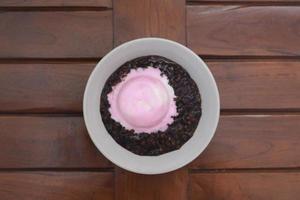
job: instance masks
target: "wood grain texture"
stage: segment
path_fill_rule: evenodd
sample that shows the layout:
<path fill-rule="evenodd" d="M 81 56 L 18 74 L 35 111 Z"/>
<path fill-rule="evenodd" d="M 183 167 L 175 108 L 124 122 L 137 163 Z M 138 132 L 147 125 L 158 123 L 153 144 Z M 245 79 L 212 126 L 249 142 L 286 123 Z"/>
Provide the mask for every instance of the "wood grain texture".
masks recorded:
<path fill-rule="evenodd" d="M 109 161 L 105 159 L 92 143 L 87 132 L 82 117 L 69 117 L 49 116 L 42 117 L 32 116 L 0 116 L 0 144 L 1 148 L 0 155 L 0 168 L 81 168 L 103 168 L 112 167 Z"/>
<path fill-rule="evenodd" d="M 121 169 L 117 168 L 116 170 L 115 179 L 116 184 L 115 186 L 116 200 L 138 200 L 142 199 L 145 200 L 162 199 L 183 200 L 187 199 L 187 194 L 188 174 L 186 169 L 181 169 L 174 172 L 169 173 L 160 175 L 144 175 L 127 172 Z"/>
<path fill-rule="evenodd" d="M 1 0 L 0 3 L 0 7 L 44 7 L 55 6 L 59 7 L 72 6 L 81 6 L 100 7 L 109 7 L 113 6 L 111 0 Z"/>
<path fill-rule="evenodd" d="M 114 194 L 113 173 L 85 172 L 18 172 L 10 173 L 0 172 L 0 195 L 2 200 L 16 200 L 20 199 L 25 200 L 39 199 L 56 200 L 58 199 L 63 200 L 83 200 L 81 199 L 92 200 L 98 199 L 105 200 L 114 200 Z"/>
<path fill-rule="evenodd" d="M 86 11 L 66 12 L 62 11 L 50 12 L 38 12 L 0 12 L 0 58 L 78 58 L 101 57 L 112 48 L 112 11 Z"/>
<path fill-rule="evenodd" d="M 67 112 L 82 112 L 82 104 L 84 89 L 89 76 L 96 63 L 92 63 L 80 64 L 76 63 L 72 64 L 63 64 L 55 63 L 53 64 L 0 64 L 0 111 L 3 112 L 27 112 L 31 113 L 52 112 L 58 113 Z"/>
<path fill-rule="evenodd" d="M 252 116 L 221 116 L 219 125 L 216 134 L 207 148 L 195 161 L 190 164 L 190 168 L 212 169 L 239 168 L 277 168 L 300 167 L 300 142 L 299 138 L 300 122 L 300 115 L 276 115 L 272 116 L 266 115 L 254 115 Z"/>
<path fill-rule="evenodd" d="M 124 42 L 134 39 L 142 37 L 161 37 L 177 41 L 181 43 L 185 44 L 185 0 L 171 0 L 173 1 L 165 0 L 126 0 L 128 1 L 120 0 L 114 0 L 114 31 L 115 45 L 118 45 Z"/>
<path fill-rule="evenodd" d="M 300 39 L 299 41 L 300 28 L 299 24 L 300 18 L 300 7 L 286 6 L 249 6 L 237 5 L 233 6 L 211 5 L 205 6 L 187 6 L 187 45 L 197 53 L 203 55 L 226 56 L 245 55 L 256 56 L 300 56 Z"/>
<path fill-rule="evenodd" d="M 300 195 L 300 174 L 298 173 L 206 173 L 200 174 L 192 174 L 190 177 L 190 199 L 193 200 L 205 199 L 216 200 L 222 200 L 226 199 L 235 200 L 263 200 L 267 199 L 278 200 L 285 200 L 298 199 Z"/>
<path fill-rule="evenodd" d="M 49 117 L 2 116 L 0 119 L 0 144 L 1 148 L 0 155 L 0 168 L 81 168 L 92 168 L 111 167 L 111 165 L 98 151 L 91 141 L 85 128 L 82 117 L 62 117 L 57 116 Z M 255 116 L 222 116 L 216 134 L 208 148 L 188 167 L 195 169 L 250 168 L 275 168 L 300 167 L 300 143 L 299 139 L 300 121 L 300 116 L 295 115 Z M 134 177 L 139 178 L 139 176 L 132 176 Z"/>
<path fill-rule="evenodd" d="M 199 3 L 197 2 L 201 3 L 214 2 L 226 2 L 226 3 L 230 2 L 230 3 L 235 2 L 248 3 L 248 2 L 265 3 L 271 5 L 273 4 L 271 3 L 292 3 L 296 2 L 296 3 L 300 1 L 298 0 L 246 0 L 248 1 L 242 0 L 188 0 L 188 2 L 195 3 Z"/>
<path fill-rule="evenodd" d="M 114 0 L 114 46 L 115 46 L 130 40 L 143 37 L 160 37 L 174 40 L 183 44 L 186 44 L 185 24 L 186 20 L 185 9 L 185 0 L 126 0 Z M 116 200 L 165 199 L 186 199 L 187 177 L 187 170 L 183 169 L 174 173 L 153 176 L 137 175 L 117 168 L 115 181 L 116 187 Z"/>
<path fill-rule="evenodd" d="M 300 62 L 286 61 L 279 61 L 275 62 L 269 61 L 257 61 L 259 62 L 251 61 L 230 61 L 226 62 L 208 62 L 208 65 L 216 79 L 219 89 L 222 109 L 296 109 L 300 108 Z"/>
<path fill-rule="evenodd" d="M 0 64 L 0 112 L 19 113 L 47 113 L 82 112 L 82 101 L 84 89 L 89 75 L 96 64 L 97 63 L 53 63 L 51 64 Z M 216 62 L 210 61 L 207 63 L 215 77 L 220 91 L 221 105 L 222 109 L 299 109 L 300 107 L 300 70 L 300 62 L 296 61 L 221 61 Z"/>

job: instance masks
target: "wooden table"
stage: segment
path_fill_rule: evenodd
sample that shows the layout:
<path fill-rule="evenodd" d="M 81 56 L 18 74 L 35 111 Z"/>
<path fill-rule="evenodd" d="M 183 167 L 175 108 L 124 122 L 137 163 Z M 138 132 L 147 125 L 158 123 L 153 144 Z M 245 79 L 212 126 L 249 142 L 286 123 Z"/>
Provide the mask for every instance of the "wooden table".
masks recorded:
<path fill-rule="evenodd" d="M 294 200 L 300 198 L 300 0 L 294 0 L 230 0 L 195 0 L 188 2 L 181 0 L 110 0 L 0 0 L 0 183 L 0 200 L 45 199 L 49 200 L 92 199 L 110 200 L 173 199 L 194 200 L 198 199 L 221 200 Z M 220 90 L 221 104 L 221 118 L 215 137 L 203 154 L 192 163 L 182 169 L 168 174 L 153 176 L 139 175 L 127 172 L 116 167 L 101 155 L 92 143 L 87 133 L 82 116 L 82 100 L 84 88 L 89 75 L 97 62 L 115 46 L 132 39 L 146 36 L 157 36 L 171 39 L 186 45 L 204 58 L 215 77 Z"/>

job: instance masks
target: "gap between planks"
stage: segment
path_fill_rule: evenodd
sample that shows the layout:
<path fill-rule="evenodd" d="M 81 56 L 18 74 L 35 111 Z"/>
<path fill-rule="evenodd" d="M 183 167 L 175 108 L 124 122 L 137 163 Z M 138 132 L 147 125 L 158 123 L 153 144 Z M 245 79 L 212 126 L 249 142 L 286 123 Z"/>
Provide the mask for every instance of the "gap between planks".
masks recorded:
<path fill-rule="evenodd" d="M 234 56 L 228 55 L 206 55 L 200 54 L 199 57 L 205 60 L 209 60 L 228 61 L 298 61 L 300 60 L 300 56 L 269 56 L 243 55 L 232 55 Z"/>
<path fill-rule="evenodd" d="M 64 7 L 54 6 L 51 6 L 47 7 L 0 7 L 0 12 L 56 12 L 60 11 L 65 12 L 84 11 L 103 11 L 112 10 L 112 8 L 106 7 L 100 7 L 84 6 L 80 7 L 74 6 L 68 6 Z"/>
<path fill-rule="evenodd" d="M 237 168 L 215 169 L 194 169 L 192 168 L 186 169 L 189 173 L 193 174 L 206 173 L 291 173 L 300 172 L 300 167 L 284 167 L 278 168 L 274 167 L 276 168 Z M 29 172 L 115 172 L 115 167 L 110 167 L 108 168 L 0 168 L 0 173 L 4 173 Z M 185 168 L 181 168 L 179 169 L 183 169 Z"/>
<path fill-rule="evenodd" d="M 246 116 L 244 115 L 251 116 L 256 116 L 275 115 L 300 115 L 300 109 L 221 109 L 220 115 L 222 116 L 225 115 L 230 115 L 235 116 L 233 115 Z"/>
<path fill-rule="evenodd" d="M 114 167 L 109 167 L 111 168 L 0 168 L 0 173 L 7 173 L 24 172 L 114 172 Z"/>
<path fill-rule="evenodd" d="M 220 55 L 216 56 L 212 55 L 200 55 L 198 56 L 206 62 L 249 62 L 249 61 L 253 62 L 268 61 L 266 62 L 285 61 L 290 61 L 299 62 L 300 60 L 300 56 L 224 56 Z M 95 63 L 95 65 L 103 58 L 101 57 L 93 57 L 89 58 L 0 58 L 0 64 L 11 64 L 9 63 L 18 64 L 35 64 L 64 63 L 68 64 L 68 63 L 72 64 L 73 63 Z"/>
<path fill-rule="evenodd" d="M 198 173 L 196 174 L 203 173 L 291 173 L 300 172 L 300 167 L 286 167 L 288 168 L 283 167 L 281 168 L 235 168 L 217 169 L 188 169 L 189 173 L 193 173 L 191 174 Z"/>
<path fill-rule="evenodd" d="M 216 5 L 225 6 L 232 5 L 251 6 L 300 6 L 300 2 L 294 1 L 225 1 L 227 0 L 221 1 L 213 1 L 215 0 L 209 1 L 196 1 L 190 0 L 192 1 L 187 1 L 187 6 L 193 6 L 202 5 L 200 6 L 207 5 Z"/>
<path fill-rule="evenodd" d="M 300 109 L 221 109 L 220 111 L 220 115 L 223 116 L 253 116 L 253 117 L 257 116 L 261 116 L 282 115 L 300 115 Z M 67 112 L 63 111 L 59 112 L 46 112 L 41 111 L 37 112 L 0 112 L 0 117 L 11 116 L 19 116 L 25 117 L 23 116 L 32 117 L 83 117 L 83 112 Z"/>
<path fill-rule="evenodd" d="M 0 64 L 78 64 L 76 63 L 82 64 L 86 64 L 93 63 L 96 65 L 102 58 L 100 57 L 98 58 L 23 58 L 15 59 L 5 58 L 0 59 Z"/>

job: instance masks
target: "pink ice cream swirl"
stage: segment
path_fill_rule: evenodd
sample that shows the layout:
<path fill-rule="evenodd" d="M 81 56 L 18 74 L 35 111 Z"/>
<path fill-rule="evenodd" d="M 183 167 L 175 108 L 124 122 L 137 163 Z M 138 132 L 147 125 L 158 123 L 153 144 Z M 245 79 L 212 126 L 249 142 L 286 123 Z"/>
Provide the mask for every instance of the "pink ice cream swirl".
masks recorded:
<path fill-rule="evenodd" d="M 121 82 L 114 86 L 112 90 L 108 95 L 108 99 L 110 106 L 109 111 L 113 120 L 119 123 L 128 130 L 134 130 L 135 133 L 153 133 L 159 131 L 165 131 L 173 121 L 173 117 L 178 115 L 176 107 L 174 90 L 169 84 L 168 78 L 164 75 L 161 75 L 161 70 L 152 67 L 144 68 L 131 69 L 127 76 L 123 78 Z"/>

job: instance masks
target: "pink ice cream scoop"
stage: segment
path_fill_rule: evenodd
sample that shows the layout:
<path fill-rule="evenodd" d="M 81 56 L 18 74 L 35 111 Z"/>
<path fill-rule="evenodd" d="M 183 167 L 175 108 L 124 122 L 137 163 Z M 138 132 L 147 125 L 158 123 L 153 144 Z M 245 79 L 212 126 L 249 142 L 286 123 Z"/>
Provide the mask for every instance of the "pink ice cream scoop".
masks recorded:
<path fill-rule="evenodd" d="M 173 117 L 178 114 L 176 108 L 174 89 L 169 85 L 167 77 L 164 75 L 162 76 L 160 70 L 152 67 L 132 69 L 122 81 L 115 86 L 113 88 L 112 92 L 108 94 L 108 99 L 110 106 L 109 110 L 112 118 L 113 119 L 129 130 L 133 129 L 137 133 L 145 132 L 147 133 L 151 133 L 159 131 L 163 131 L 167 129 L 169 124 L 173 123 Z"/>

